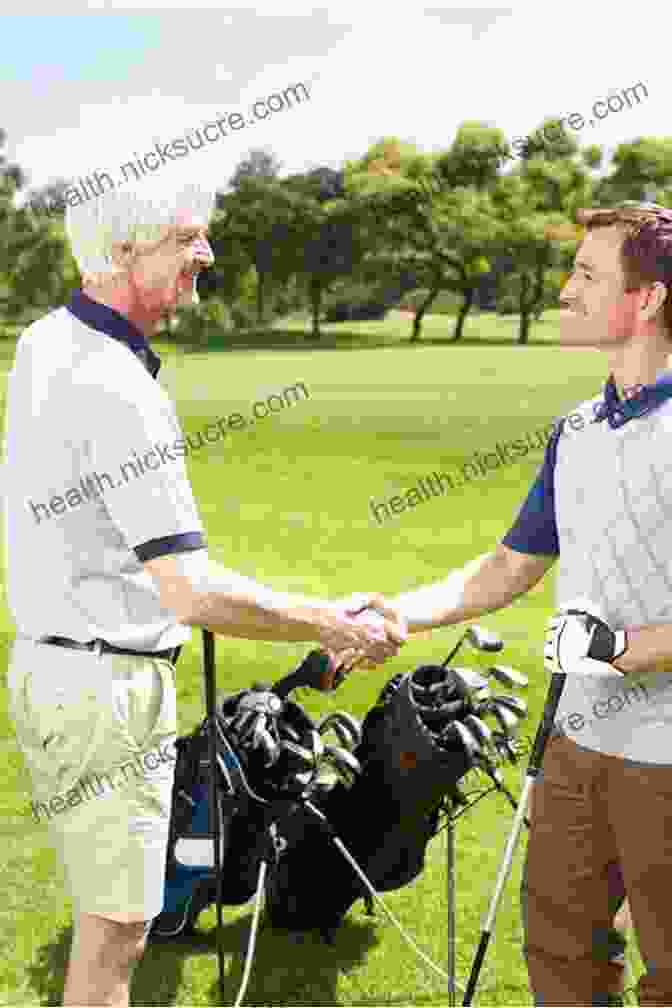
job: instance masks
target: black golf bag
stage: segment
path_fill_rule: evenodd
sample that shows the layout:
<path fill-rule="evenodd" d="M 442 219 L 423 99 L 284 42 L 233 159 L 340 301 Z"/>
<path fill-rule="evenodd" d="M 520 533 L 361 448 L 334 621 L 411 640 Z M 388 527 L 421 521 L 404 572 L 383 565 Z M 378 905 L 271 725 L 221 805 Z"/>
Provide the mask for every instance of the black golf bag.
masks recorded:
<path fill-rule="evenodd" d="M 316 724 L 299 705 L 259 683 L 217 703 L 217 783 L 222 799 L 222 903 L 239 906 L 254 896 L 261 860 L 267 860 L 266 907 L 271 924 L 294 930 L 318 928 L 328 938 L 357 897 L 369 896 L 359 877 L 330 838 L 332 831 L 358 862 L 377 891 L 397 890 L 422 873 L 427 844 L 437 829 L 441 810 L 459 795 L 457 784 L 472 766 L 455 726 L 472 708 L 469 694 L 453 669 L 423 665 L 414 672 L 393 676 L 361 724 L 349 715 L 336 712 Z M 216 901 L 209 785 L 211 771 L 206 720 L 190 735 L 178 739 L 163 911 L 153 922 L 151 938 L 170 938 L 190 933 L 200 912 Z M 330 745 L 322 740 L 333 727 L 344 747 Z"/>
<path fill-rule="evenodd" d="M 243 905 L 254 895 L 261 861 L 276 856 L 271 827 L 282 809 L 289 807 L 302 791 L 297 787 L 294 754 L 280 743 L 289 739 L 310 743 L 314 724 L 298 704 L 276 697 L 265 684 L 257 684 L 232 696 L 220 696 L 217 706 L 217 784 L 221 797 L 222 904 Z M 177 756 L 172 801 L 163 909 L 153 922 L 150 938 L 170 938 L 190 934 L 201 911 L 215 902 L 216 892 L 213 843 L 214 819 L 211 813 L 209 788 L 211 769 L 206 718 L 191 734 L 176 740 Z M 254 733 L 255 722 L 262 720 L 264 731 L 271 727 L 273 743 L 279 748 L 272 768 Z"/>
<path fill-rule="evenodd" d="M 413 881 L 423 870 L 427 845 L 437 829 L 440 812 L 446 803 L 459 798 L 457 784 L 472 766 L 452 725 L 470 710 L 469 698 L 451 669 L 423 665 L 413 673 L 397 675 L 387 683 L 377 702 L 364 719 L 361 742 L 353 751 L 363 770 L 350 789 L 340 782 L 313 800 L 378 892 L 397 889 Z M 272 924 L 294 930 L 317 928 L 329 939 L 352 904 L 363 895 L 371 913 L 371 897 L 355 871 L 329 838 L 329 832 L 299 804 L 279 828 L 284 847 L 269 875 L 266 890 L 267 908 Z"/>

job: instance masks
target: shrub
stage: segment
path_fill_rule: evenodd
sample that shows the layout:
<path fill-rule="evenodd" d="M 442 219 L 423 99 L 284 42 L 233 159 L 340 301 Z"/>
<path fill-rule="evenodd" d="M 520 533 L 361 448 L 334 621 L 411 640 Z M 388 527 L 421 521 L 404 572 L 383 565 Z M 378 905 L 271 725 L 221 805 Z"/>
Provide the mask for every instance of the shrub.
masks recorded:
<path fill-rule="evenodd" d="M 197 305 L 179 306 L 176 311 L 177 325 L 172 331 L 173 338 L 180 344 L 191 346 L 206 347 L 213 333 L 230 331 L 233 327 L 232 313 L 228 306 L 217 298 L 210 298 Z"/>

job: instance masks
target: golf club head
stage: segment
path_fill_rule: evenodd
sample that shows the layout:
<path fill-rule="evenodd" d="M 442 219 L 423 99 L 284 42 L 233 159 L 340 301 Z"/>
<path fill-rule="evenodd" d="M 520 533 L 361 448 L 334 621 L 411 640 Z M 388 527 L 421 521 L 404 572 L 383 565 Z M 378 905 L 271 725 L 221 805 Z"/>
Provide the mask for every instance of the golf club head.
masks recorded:
<path fill-rule="evenodd" d="M 485 700 L 489 699 L 491 695 L 488 680 L 476 670 L 464 667 L 455 667 L 453 670 L 459 682 L 462 693 L 473 714 L 477 705 Z"/>
<path fill-rule="evenodd" d="M 521 719 L 527 716 L 528 710 L 526 702 L 515 696 L 505 695 L 496 695 L 492 697 L 493 701 L 509 709 Z"/>
<path fill-rule="evenodd" d="M 494 755 L 496 751 L 493 735 L 486 723 L 472 714 L 467 714 L 464 719 L 464 723 L 478 741 L 480 746 L 490 750 Z"/>
<path fill-rule="evenodd" d="M 322 756 L 324 752 L 325 744 L 320 734 L 316 730 L 311 730 L 310 735 L 311 742 L 314 760 L 317 762 Z"/>
<path fill-rule="evenodd" d="M 491 700 L 486 702 L 487 706 L 487 712 L 493 715 L 497 720 L 504 734 L 510 737 L 515 738 L 519 725 L 519 718 L 507 708 Z"/>
<path fill-rule="evenodd" d="M 482 690 L 488 689 L 489 685 L 487 678 L 482 674 L 479 671 L 465 667 L 454 667 L 452 670 L 462 684 L 470 695 L 477 693 Z"/>
<path fill-rule="evenodd" d="M 498 754 L 507 758 L 510 763 L 514 765 L 518 762 L 517 741 L 509 737 L 502 732 L 497 731 L 493 733 L 495 745 Z"/>
<path fill-rule="evenodd" d="M 458 721 L 452 721 L 441 734 L 441 738 L 445 740 L 455 740 L 460 742 L 469 763 L 470 768 L 477 764 L 481 753 L 480 745 L 474 736 L 465 725 Z"/>
<path fill-rule="evenodd" d="M 362 769 L 359 760 L 348 750 L 328 744 L 324 746 L 324 753 L 322 757 L 322 763 L 330 763 L 338 772 L 346 787 L 351 788 L 357 776 L 361 775 Z"/>
<path fill-rule="evenodd" d="M 486 674 L 490 675 L 502 684 L 510 688 L 518 687 L 519 688 L 524 688 L 528 686 L 529 680 L 526 675 L 510 667 L 498 665 L 493 665 L 486 670 Z"/>
<path fill-rule="evenodd" d="M 280 748 L 266 727 L 264 718 L 261 723 L 255 723 L 251 744 L 253 749 L 260 748 L 265 755 L 265 766 L 270 767 L 276 762 L 280 754 Z"/>
<path fill-rule="evenodd" d="M 330 730 L 337 735 L 341 746 L 352 751 L 360 744 L 362 735 L 362 724 L 355 718 L 346 712 L 337 711 L 324 716 L 317 724 L 317 730 L 321 735 Z"/>
<path fill-rule="evenodd" d="M 504 645 L 502 640 L 496 633 L 489 631 L 477 624 L 473 624 L 469 626 L 466 635 L 466 639 L 471 646 L 480 651 L 489 652 L 498 652 L 502 650 Z"/>
<path fill-rule="evenodd" d="M 289 753 L 293 758 L 292 762 L 296 764 L 310 767 L 314 767 L 315 761 L 314 753 L 307 748 L 297 743 L 292 742 L 288 740 L 284 740 L 282 744 L 282 749 Z"/>

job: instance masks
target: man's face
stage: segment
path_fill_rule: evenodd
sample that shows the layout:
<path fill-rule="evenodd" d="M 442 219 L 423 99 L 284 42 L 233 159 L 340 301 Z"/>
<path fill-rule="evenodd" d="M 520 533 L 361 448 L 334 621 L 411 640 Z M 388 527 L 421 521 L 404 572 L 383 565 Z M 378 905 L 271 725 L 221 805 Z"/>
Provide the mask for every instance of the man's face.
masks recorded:
<path fill-rule="evenodd" d="M 631 338 L 635 330 L 641 292 L 624 292 L 625 283 L 619 256 L 624 232 L 615 225 L 588 231 L 576 254 L 574 269 L 560 295 L 563 310 L 560 323 L 561 342 L 568 345 L 591 346 L 622 345 Z"/>
<path fill-rule="evenodd" d="M 175 226 L 169 228 L 156 243 L 139 243 L 137 247 L 138 255 L 131 268 L 131 281 L 137 297 L 144 311 L 151 315 L 168 317 L 174 313 L 176 307 L 198 303 L 199 299 L 196 287 L 197 276 L 201 269 L 211 266 L 214 262 L 214 256 L 208 240 L 207 221 L 187 213 L 183 213 L 178 216 Z"/>

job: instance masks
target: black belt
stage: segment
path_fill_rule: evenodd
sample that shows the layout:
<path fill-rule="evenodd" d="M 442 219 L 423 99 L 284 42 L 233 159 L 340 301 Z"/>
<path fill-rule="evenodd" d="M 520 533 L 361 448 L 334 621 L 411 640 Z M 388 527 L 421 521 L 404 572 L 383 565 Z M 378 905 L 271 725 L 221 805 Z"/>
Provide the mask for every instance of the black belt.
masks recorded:
<path fill-rule="evenodd" d="M 140 651 L 121 648 L 112 645 L 103 640 L 99 639 L 87 642 L 81 642 L 58 636 L 47 636 L 38 642 L 79 650 L 83 650 L 100 653 L 108 653 L 141 657 L 155 658 L 167 660 L 176 665 L 181 650 L 181 646 L 160 651 Z"/>

